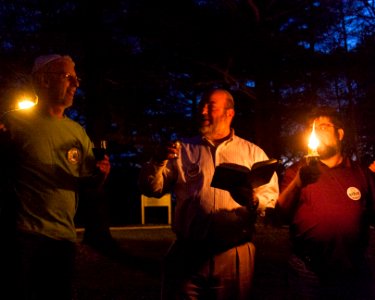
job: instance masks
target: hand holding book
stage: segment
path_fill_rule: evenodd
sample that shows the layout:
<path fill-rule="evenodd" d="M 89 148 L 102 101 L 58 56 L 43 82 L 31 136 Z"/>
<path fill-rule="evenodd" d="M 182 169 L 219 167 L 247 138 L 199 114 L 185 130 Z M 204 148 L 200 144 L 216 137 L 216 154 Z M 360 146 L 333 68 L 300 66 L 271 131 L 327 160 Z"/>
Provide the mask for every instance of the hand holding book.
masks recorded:
<path fill-rule="evenodd" d="M 254 163 L 251 170 L 244 166 L 232 163 L 224 163 L 216 167 L 214 175 L 211 183 L 211 187 L 222 189 L 229 191 L 233 199 L 241 205 L 246 206 L 252 209 L 256 209 L 259 203 L 254 203 L 253 192 L 253 188 L 255 188 L 268 183 L 276 170 L 279 162 L 275 159 L 266 160 Z"/>
<path fill-rule="evenodd" d="M 251 170 L 244 166 L 232 163 L 223 163 L 216 167 L 214 175 L 211 183 L 211 187 L 219 188 L 226 190 L 230 190 L 236 187 L 255 188 L 268 183 L 276 170 L 279 162 L 275 159 L 268 159 L 270 160 L 261 161 L 254 163 Z"/>
<path fill-rule="evenodd" d="M 253 198 L 253 191 L 251 187 L 247 187 L 235 186 L 234 187 L 229 189 L 228 191 L 230 192 L 232 198 L 238 203 L 243 206 L 247 206 L 250 210 L 256 210 L 259 204 L 258 200 Z"/>

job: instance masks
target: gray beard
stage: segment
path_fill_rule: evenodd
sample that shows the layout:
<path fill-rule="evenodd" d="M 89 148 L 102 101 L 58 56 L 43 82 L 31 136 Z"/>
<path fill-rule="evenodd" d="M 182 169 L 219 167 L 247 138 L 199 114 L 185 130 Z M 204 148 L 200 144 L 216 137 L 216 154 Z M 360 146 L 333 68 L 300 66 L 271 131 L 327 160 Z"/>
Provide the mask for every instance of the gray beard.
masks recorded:
<path fill-rule="evenodd" d="M 201 135 L 205 136 L 208 132 L 209 134 L 210 129 L 207 127 L 201 127 L 200 126 L 199 131 L 201 134 Z"/>
<path fill-rule="evenodd" d="M 200 127 L 199 132 L 200 130 L 201 135 L 204 136 L 209 139 L 211 138 L 214 131 L 214 129 L 212 125 L 210 126 L 206 126 Z"/>

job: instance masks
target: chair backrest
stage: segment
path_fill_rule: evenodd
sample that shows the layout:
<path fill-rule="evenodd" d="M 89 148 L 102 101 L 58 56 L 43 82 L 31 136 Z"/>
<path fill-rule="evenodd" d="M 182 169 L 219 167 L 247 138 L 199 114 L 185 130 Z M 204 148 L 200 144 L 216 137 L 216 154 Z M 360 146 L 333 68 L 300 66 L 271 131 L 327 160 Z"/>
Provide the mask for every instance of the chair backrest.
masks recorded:
<path fill-rule="evenodd" d="M 168 194 L 164 194 L 161 198 L 152 197 L 148 197 L 142 194 L 141 197 L 141 212 L 142 224 L 145 224 L 145 207 L 167 207 L 168 209 L 168 224 L 170 225 L 172 222 L 172 208 L 171 193 L 166 193 Z"/>

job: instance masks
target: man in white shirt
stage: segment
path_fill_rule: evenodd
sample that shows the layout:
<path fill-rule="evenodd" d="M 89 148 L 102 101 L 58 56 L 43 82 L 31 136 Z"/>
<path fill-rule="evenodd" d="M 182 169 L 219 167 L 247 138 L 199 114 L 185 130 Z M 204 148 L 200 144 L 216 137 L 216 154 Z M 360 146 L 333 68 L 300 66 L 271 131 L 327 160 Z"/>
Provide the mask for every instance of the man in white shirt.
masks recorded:
<path fill-rule="evenodd" d="M 222 89 L 215 89 L 205 95 L 199 105 L 200 121 L 200 136 L 182 140 L 179 147 L 160 148 L 152 159 L 142 169 L 140 176 L 140 186 L 143 194 L 159 197 L 172 190 L 176 196 L 176 204 L 173 228 L 177 238 L 165 258 L 162 292 L 162 299 L 191 299 L 195 298 L 212 299 L 249 299 L 253 277 L 255 248 L 251 241 L 257 211 L 262 214 L 268 206 L 273 208 L 278 197 L 278 180 L 275 172 L 269 183 L 254 189 L 250 186 L 229 191 L 211 187 L 215 167 L 223 163 L 233 163 L 250 168 L 255 162 L 267 160 L 267 155 L 260 147 L 235 135 L 231 125 L 235 113 L 233 96 L 227 91 Z"/>

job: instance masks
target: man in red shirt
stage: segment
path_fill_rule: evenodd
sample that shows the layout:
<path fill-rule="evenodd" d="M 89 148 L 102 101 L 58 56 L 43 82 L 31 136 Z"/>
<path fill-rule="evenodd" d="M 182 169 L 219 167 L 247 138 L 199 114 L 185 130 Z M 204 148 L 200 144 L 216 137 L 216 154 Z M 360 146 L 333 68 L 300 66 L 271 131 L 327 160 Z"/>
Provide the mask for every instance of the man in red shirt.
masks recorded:
<path fill-rule="evenodd" d="M 371 287 L 373 283 L 366 254 L 370 234 L 370 225 L 375 223 L 375 185 L 368 169 L 353 161 L 343 153 L 344 126 L 336 111 L 326 107 L 322 107 L 313 112 L 310 125 L 315 124 L 315 130 L 320 143 L 317 149 L 319 156 L 315 161 L 308 163 L 304 159 L 287 169 L 280 186 L 281 191 L 277 204 L 277 210 L 289 221 L 292 246 L 292 254 L 289 260 L 289 275 L 288 279 L 292 299 L 373 299 L 371 295 Z"/>

